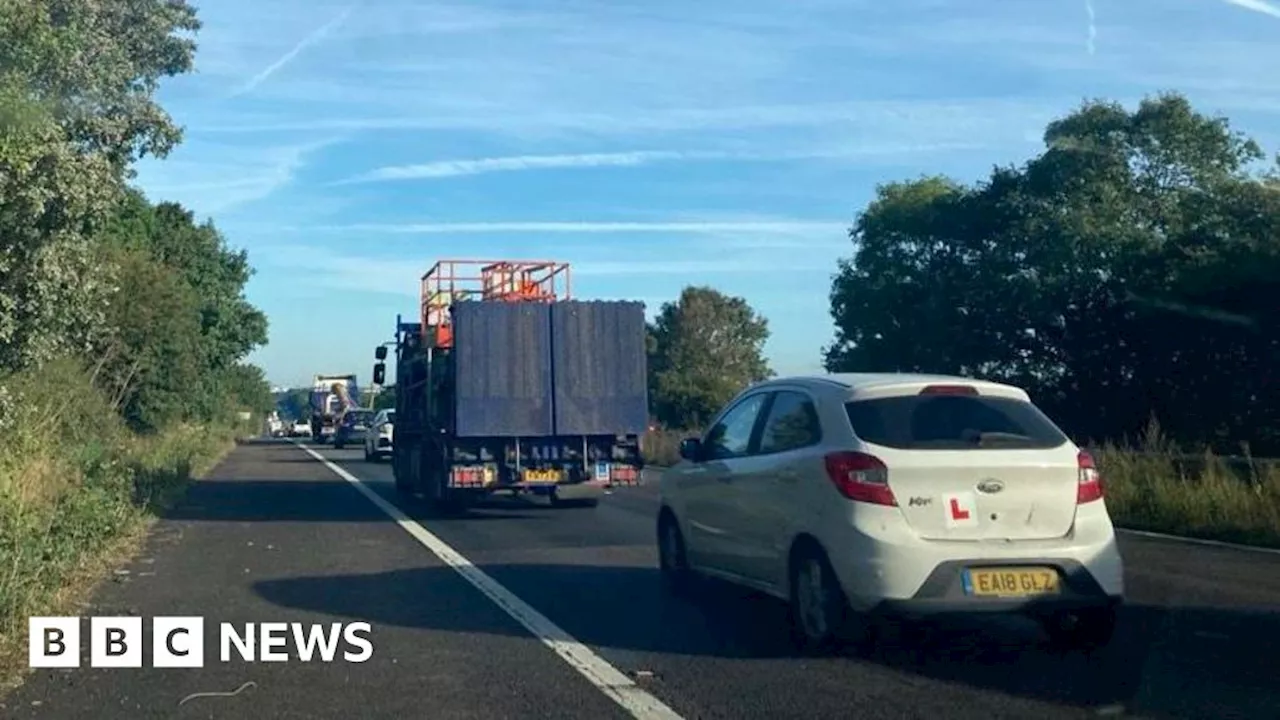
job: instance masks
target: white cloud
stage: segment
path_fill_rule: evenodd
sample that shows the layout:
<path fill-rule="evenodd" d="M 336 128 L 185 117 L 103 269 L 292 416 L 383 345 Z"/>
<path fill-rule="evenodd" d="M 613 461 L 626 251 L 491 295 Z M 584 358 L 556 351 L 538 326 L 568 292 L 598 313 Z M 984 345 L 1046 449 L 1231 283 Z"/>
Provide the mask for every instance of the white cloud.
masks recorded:
<path fill-rule="evenodd" d="M 138 182 L 150 196 L 156 199 L 177 200 L 200 214 L 225 213 L 245 204 L 266 198 L 291 183 L 313 154 L 336 143 L 339 139 L 326 139 L 317 141 L 272 147 L 241 147 L 217 144 L 187 143 L 180 147 L 171 157 L 159 162 L 144 163 L 139 166 Z"/>
<path fill-rule="evenodd" d="M 396 258 L 368 256 L 339 252 L 322 247 L 299 244 L 270 244 L 249 249 L 250 260 L 257 266 L 306 274 L 309 286 L 416 298 L 420 291 L 420 278 L 439 258 L 414 257 Z M 817 253 L 803 255 L 770 253 L 748 253 L 720 259 L 683 259 L 649 258 L 623 261 L 599 260 L 573 253 L 560 253 L 559 260 L 570 264 L 576 287 L 581 288 L 580 280 L 630 278 L 659 282 L 666 280 L 677 286 L 688 282 L 710 282 L 730 276 L 804 272 L 829 273 L 836 267 L 829 254 Z"/>
<path fill-rule="evenodd" d="M 615 167 L 632 167 L 667 160 L 692 159 L 696 154 L 667 151 L 633 151 L 627 152 L 550 155 L 530 155 L 462 160 L 447 160 L 414 165 L 382 167 L 342 182 L 370 182 L 454 177 L 497 172 L 562 168 Z"/>
<path fill-rule="evenodd" d="M 848 227 L 848 221 L 820 221 L 786 220 L 782 221 L 745 221 L 627 222 L 563 221 L 533 221 L 401 224 L 393 225 L 362 224 L 308 228 L 303 229 L 360 233 L 377 232 L 395 234 L 488 234 L 511 233 L 593 233 L 665 233 L 706 234 L 735 232 L 792 234 L 803 233 L 843 233 Z"/>
<path fill-rule="evenodd" d="M 879 155 L 900 156 L 915 153 L 940 152 L 980 148 L 981 144 L 972 142 L 880 144 L 837 143 L 819 149 L 770 152 L 742 152 L 713 150 L 691 151 L 672 151 L 644 150 L 618 152 L 512 156 L 436 161 L 411 165 L 384 166 L 335 183 L 339 185 L 347 184 L 446 178 L 494 173 L 554 169 L 620 167 L 638 167 L 662 162 L 693 161 L 733 161 L 737 162 L 803 160 L 847 160 Z"/>

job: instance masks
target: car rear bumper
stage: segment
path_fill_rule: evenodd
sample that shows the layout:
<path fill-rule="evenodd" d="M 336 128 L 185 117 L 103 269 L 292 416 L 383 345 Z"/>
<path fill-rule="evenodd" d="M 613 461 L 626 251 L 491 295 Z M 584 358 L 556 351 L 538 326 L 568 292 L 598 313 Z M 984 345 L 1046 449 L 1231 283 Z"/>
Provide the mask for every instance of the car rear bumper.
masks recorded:
<path fill-rule="evenodd" d="M 1084 565 L 1072 559 L 1029 557 L 1015 561 L 982 559 L 948 561 L 937 566 L 913 596 L 902 599 L 883 599 L 873 603 L 869 609 L 873 612 L 895 616 L 922 617 L 983 613 L 1047 614 L 1064 611 L 1114 608 L 1123 604 L 1123 595 L 1109 593 Z M 969 595 L 966 591 L 964 577 L 967 569 L 993 565 L 1005 567 L 1014 566 L 1048 567 L 1057 570 L 1060 580 L 1059 593 L 1024 597 L 985 597 Z"/>

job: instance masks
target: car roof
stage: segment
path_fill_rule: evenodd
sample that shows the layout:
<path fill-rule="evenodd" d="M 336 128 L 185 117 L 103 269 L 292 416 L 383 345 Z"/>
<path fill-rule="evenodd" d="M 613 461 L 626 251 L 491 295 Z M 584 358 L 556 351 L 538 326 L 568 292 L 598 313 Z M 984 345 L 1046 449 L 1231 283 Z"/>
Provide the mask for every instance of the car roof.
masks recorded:
<path fill-rule="evenodd" d="M 1029 397 L 1025 390 L 1009 384 L 951 375 L 910 373 L 830 373 L 773 377 L 751 387 L 757 389 L 775 385 L 798 385 L 823 392 L 837 391 L 847 396 L 848 401 L 919 393 L 923 387 L 931 385 L 965 385 L 973 387 L 982 395 L 991 395 L 1029 401 Z"/>

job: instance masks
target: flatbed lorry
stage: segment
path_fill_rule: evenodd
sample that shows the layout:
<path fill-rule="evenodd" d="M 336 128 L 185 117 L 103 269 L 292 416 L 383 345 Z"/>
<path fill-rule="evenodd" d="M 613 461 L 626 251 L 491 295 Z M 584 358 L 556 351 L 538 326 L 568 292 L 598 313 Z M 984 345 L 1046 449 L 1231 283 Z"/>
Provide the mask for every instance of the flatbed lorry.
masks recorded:
<path fill-rule="evenodd" d="M 396 387 L 396 435 L 392 463 L 397 493 L 421 498 L 441 512 L 461 511 L 491 494 L 542 495 L 554 506 L 594 507 L 609 486 L 639 483 L 643 464 L 640 446 L 648 421 L 644 303 L 625 301 L 580 301 L 569 299 L 569 265 L 559 262 L 448 260 L 437 263 L 423 276 L 420 322 L 397 321 L 395 347 Z M 387 346 L 375 347 L 374 385 L 385 382 Z"/>

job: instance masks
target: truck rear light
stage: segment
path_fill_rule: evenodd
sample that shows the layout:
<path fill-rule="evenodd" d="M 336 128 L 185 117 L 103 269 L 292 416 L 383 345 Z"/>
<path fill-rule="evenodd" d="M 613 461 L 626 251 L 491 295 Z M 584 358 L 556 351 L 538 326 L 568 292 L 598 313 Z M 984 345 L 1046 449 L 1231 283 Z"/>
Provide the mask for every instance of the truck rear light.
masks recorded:
<path fill-rule="evenodd" d="M 830 480 L 844 497 L 855 501 L 886 506 L 897 506 L 896 499 L 888 484 L 888 470 L 882 461 L 875 456 L 858 452 L 839 452 L 827 454 L 824 458 L 826 470 Z"/>
<path fill-rule="evenodd" d="M 1104 497 L 1103 479 L 1097 468 L 1093 457 L 1085 451 L 1080 451 L 1077 458 L 1078 462 L 1078 477 L 1077 504 L 1083 504 L 1099 500 Z"/>
<path fill-rule="evenodd" d="M 930 385 L 923 388 L 918 395 L 948 395 L 975 396 L 979 394 L 975 387 L 965 385 Z"/>

